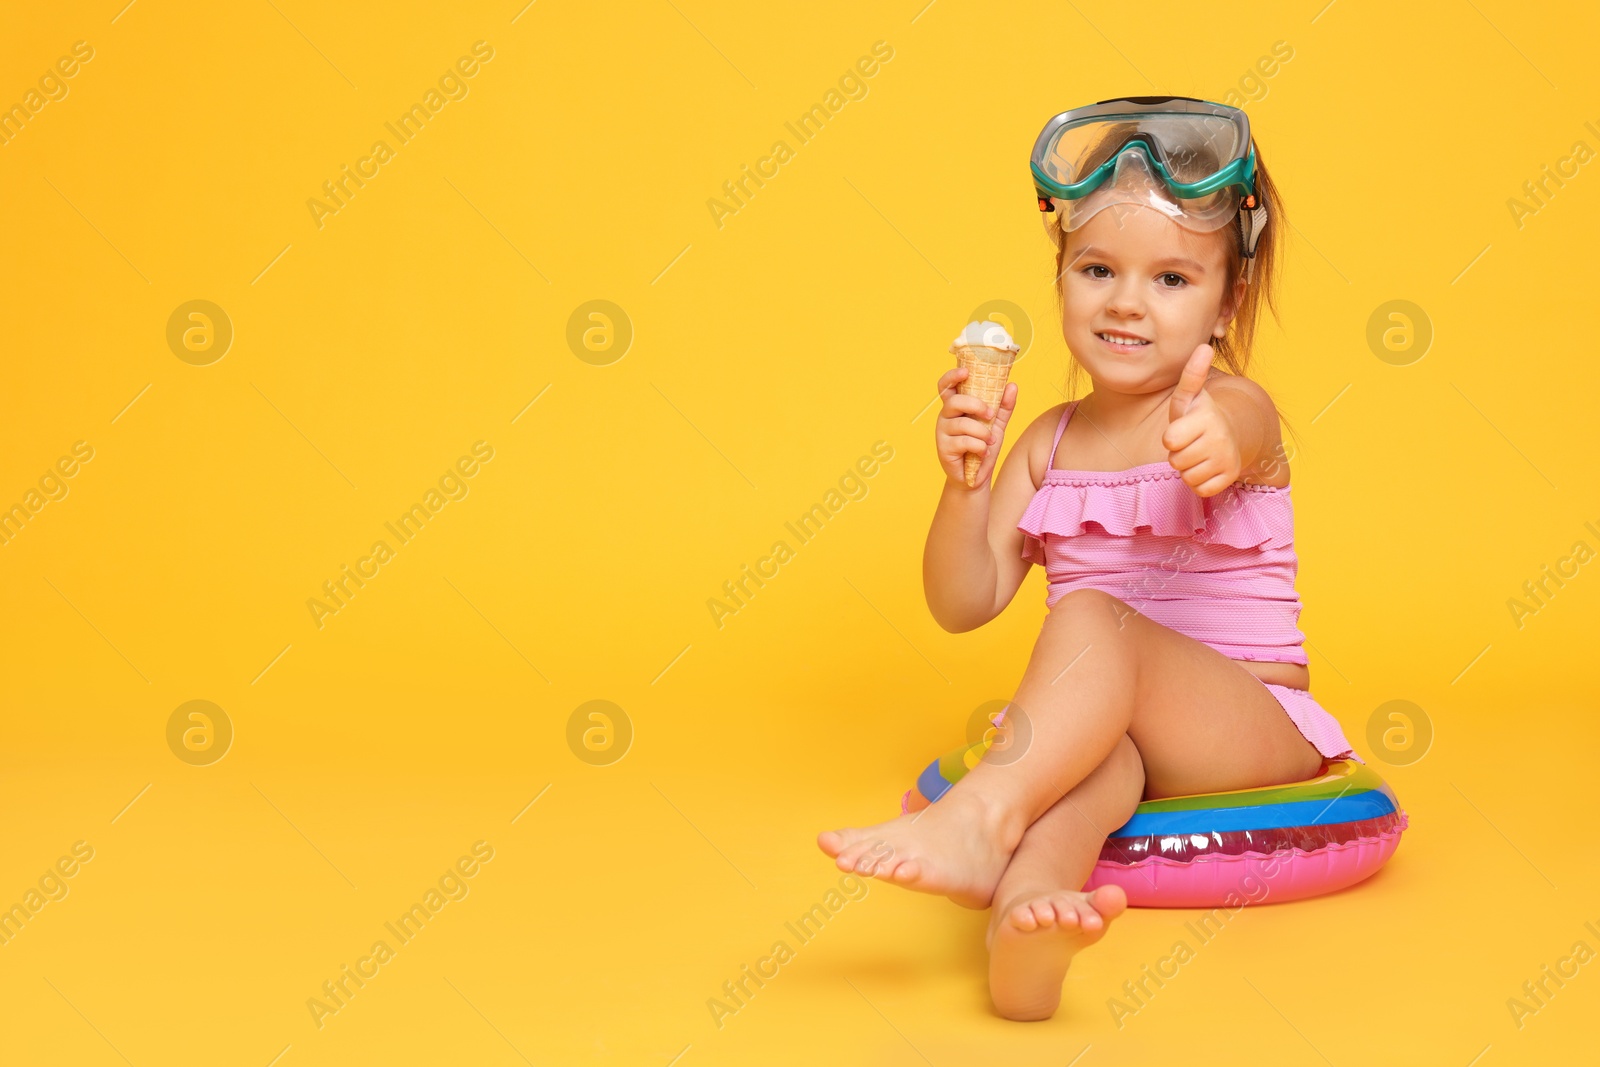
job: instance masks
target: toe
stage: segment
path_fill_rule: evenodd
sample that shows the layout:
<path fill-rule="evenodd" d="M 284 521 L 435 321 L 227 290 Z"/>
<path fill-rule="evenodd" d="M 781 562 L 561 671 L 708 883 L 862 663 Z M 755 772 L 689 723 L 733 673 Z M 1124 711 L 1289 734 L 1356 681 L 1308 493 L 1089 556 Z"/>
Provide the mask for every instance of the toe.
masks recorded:
<path fill-rule="evenodd" d="M 829 830 L 818 834 L 817 842 L 820 849 L 830 856 L 837 857 L 846 844 L 843 835 L 838 831 Z"/>
<path fill-rule="evenodd" d="M 879 877 L 888 877 L 900 884 L 908 884 L 915 881 L 920 873 L 920 866 L 915 860 L 905 860 L 896 864 L 885 874 L 880 873 Z"/>
<path fill-rule="evenodd" d="M 1054 926 L 1057 920 L 1057 914 L 1051 903 L 1047 900 L 1039 900 L 1032 903 L 1031 908 L 1039 926 L 1044 927 Z"/>
<path fill-rule="evenodd" d="M 1115 885 L 1100 886 L 1087 896 L 1088 902 L 1102 918 L 1108 921 L 1120 915 L 1127 908 L 1127 897 L 1122 887 Z"/>
<path fill-rule="evenodd" d="M 1065 899 L 1057 907 L 1072 909 L 1074 923 L 1082 929 L 1090 932 L 1100 929 L 1103 924 L 1102 918 L 1095 909 L 1088 895 L 1080 893 L 1064 894 Z"/>
<path fill-rule="evenodd" d="M 879 876 L 883 870 L 892 867 L 892 854 L 881 847 L 881 842 L 869 842 L 864 842 L 856 855 L 856 862 L 854 868 L 857 873 L 874 876 Z"/>
<path fill-rule="evenodd" d="M 848 872 L 855 872 L 860 856 L 860 849 L 847 846 L 838 853 L 835 858 L 835 864 L 838 869 Z"/>
<path fill-rule="evenodd" d="M 1031 907 L 1027 904 L 1021 904 L 1012 909 L 1008 917 L 1011 924 L 1014 928 L 1026 932 L 1030 932 L 1036 929 L 1038 925 Z"/>
<path fill-rule="evenodd" d="M 1063 927 L 1074 928 L 1083 926 L 1083 916 L 1077 901 L 1069 896 L 1062 896 L 1054 901 L 1055 907 L 1059 920 L 1059 924 Z"/>
<path fill-rule="evenodd" d="M 853 835 L 846 831 L 841 834 L 844 840 L 835 857 L 841 869 L 854 870 L 858 862 L 869 850 L 869 843 Z"/>

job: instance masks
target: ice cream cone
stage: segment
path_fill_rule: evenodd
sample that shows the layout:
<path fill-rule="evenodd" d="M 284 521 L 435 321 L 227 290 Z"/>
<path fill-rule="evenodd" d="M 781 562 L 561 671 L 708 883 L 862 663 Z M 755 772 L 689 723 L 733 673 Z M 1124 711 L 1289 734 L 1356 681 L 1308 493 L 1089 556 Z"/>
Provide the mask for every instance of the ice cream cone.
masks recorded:
<path fill-rule="evenodd" d="M 958 384 L 957 391 L 962 394 L 975 396 L 998 409 L 1004 395 L 1012 366 L 1019 354 L 1017 350 L 984 345 L 956 344 L 952 348 L 957 357 L 957 366 L 969 370 L 968 377 Z M 968 452 L 964 458 L 964 477 L 967 487 L 976 487 L 978 471 L 984 457 Z M 992 424 L 991 420 L 981 420 L 987 430 Z"/>

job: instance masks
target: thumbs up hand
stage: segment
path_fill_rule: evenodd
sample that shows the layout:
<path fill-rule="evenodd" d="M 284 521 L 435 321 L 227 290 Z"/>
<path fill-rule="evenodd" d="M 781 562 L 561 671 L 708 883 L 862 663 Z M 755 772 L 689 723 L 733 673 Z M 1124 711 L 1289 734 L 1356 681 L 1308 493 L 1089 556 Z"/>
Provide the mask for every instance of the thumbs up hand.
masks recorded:
<path fill-rule="evenodd" d="M 1185 366 L 1170 400 L 1169 425 L 1162 437 L 1162 443 L 1169 451 L 1169 463 L 1199 496 L 1208 497 L 1221 492 L 1238 479 L 1243 467 L 1238 437 L 1225 410 L 1205 388 L 1215 350 L 1209 344 L 1200 344 Z"/>

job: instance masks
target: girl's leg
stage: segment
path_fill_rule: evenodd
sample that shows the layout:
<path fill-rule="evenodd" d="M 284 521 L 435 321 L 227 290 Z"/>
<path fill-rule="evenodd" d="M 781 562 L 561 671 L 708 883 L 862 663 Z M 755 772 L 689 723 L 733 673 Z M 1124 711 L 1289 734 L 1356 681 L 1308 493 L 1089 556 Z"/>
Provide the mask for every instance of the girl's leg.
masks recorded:
<path fill-rule="evenodd" d="M 1132 739 L 1124 735 L 1109 757 L 1027 829 L 998 885 L 986 940 L 990 951 L 989 983 L 992 1001 L 999 1014 L 1014 1021 L 1050 1018 L 1059 1004 L 1063 979 L 1075 953 L 1098 940 L 1127 904 L 1122 888 L 1108 885 L 1086 895 L 1081 889 L 1091 874 L 1105 838 L 1131 817 L 1141 798 L 1145 781 L 1142 760 Z"/>
<path fill-rule="evenodd" d="M 1049 615 L 1002 729 L 1019 729 L 1024 719 L 1029 733 L 1022 756 L 1003 763 L 985 758 L 935 804 L 917 813 L 871 827 L 823 832 L 817 841 L 841 869 L 886 878 L 918 890 L 943 894 L 966 906 L 985 907 L 1026 829 L 1102 763 L 1126 733 L 1143 756 L 1149 796 L 1164 796 L 1242 788 L 1303 778 L 1314 772 L 1321 759 L 1259 679 L 1214 649 L 1144 617 L 1114 596 L 1082 588 L 1062 596 Z"/>

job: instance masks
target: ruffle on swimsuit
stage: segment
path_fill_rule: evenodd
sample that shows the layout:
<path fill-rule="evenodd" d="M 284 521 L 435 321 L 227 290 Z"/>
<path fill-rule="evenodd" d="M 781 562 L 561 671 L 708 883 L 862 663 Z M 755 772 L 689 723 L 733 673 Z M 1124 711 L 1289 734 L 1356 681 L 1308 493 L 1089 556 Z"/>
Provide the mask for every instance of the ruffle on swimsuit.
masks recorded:
<path fill-rule="evenodd" d="M 1201 497 L 1164 460 L 1119 471 L 1055 470 L 1054 461 L 1064 429 L 1077 403 L 1072 401 L 1063 412 L 1042 482 L 1017 525 L 1025 535 L 1022 556 L 1046 569 L 1049 609 L 1073 589 L 1093 588 L 1119 598 L 1142 615 L 1236 660 L 1308 664 L 1303 635 L 1296 624 L 1302 607 L 1294 585 L 1298 569 L 1290 488 L 1235 483 L 1211 497 Z M 1327 758 L 1341 758 L 1352 750 L 1336 719 L 1304 691 L 1263 682 L 1307 739 Z"/>
<path fill-rule="evenodd" d="M 1064 408 L 1044 475 L 1017 526 L 1024 536 L 1022 557 L 1045 568 L 1049 585 L 1048 608 L 1075 588 L 1095 588 L 1121 599 L 1152 619 L 1236 659 L 1307 663 L 1303 635 L 1296 627 L 1301 605 L 1295 587 L 1298 563 L 1293 541 L 1293 511 L 1289 488 L 1236 482 L 1211 497 L 1200 497 L 1165 460 L 1120 471 L 1056 470 L 1054 462 L 1064 430 L 1078 403 Z"/>
<path fill-rule="evenodd" d="M 1017 526 L 1026 534 L 1023 556 L 1031 562 L 1046 565 L 1043 536 L 1074 537 L 1091 531 L 1090 522 L 1106 533 L 1124 537 L 1143 531 L 1153 535 L 1192 538 L 1196 543 L 1222 545 L 1238 549 L 1293 547 L 1293 516 L 1289 498 L 1290 488 L 1236 483 L 1212 497 L 1199 497 L 1172 466 L 1160 461 L 1117 472 L 1068 471 L 1050 468 Z"/>

